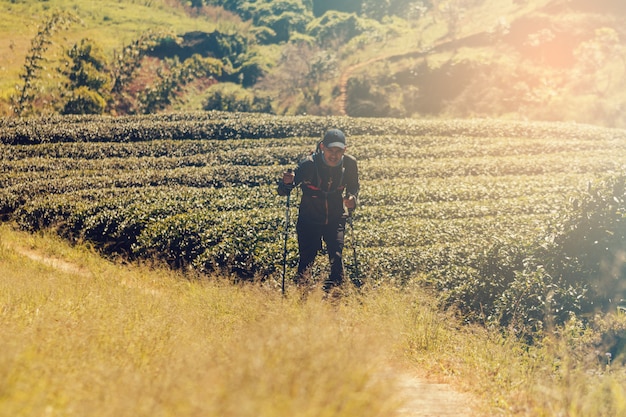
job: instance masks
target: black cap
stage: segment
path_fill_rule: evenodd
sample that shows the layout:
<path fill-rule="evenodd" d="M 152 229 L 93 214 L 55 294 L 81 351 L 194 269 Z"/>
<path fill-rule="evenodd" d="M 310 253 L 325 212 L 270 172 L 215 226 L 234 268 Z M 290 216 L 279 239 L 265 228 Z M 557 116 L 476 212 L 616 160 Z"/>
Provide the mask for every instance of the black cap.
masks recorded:
<path fill-rule="evenodd" d="M 323 143 L 328 148 L 334 147 L 338 147 L 344 149 L 346 148 L 346 139 L 344 134 L 341 130 L 337 129 L 329 129 L 324 136 Z"/>

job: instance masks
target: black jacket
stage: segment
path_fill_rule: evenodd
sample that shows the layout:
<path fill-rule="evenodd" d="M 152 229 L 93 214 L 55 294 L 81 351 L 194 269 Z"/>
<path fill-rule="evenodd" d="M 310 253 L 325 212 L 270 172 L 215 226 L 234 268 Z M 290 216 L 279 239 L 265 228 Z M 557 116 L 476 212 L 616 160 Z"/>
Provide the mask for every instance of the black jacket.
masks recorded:
<path fill-rule="evenodd" d="M 315 224 L 329 224 L 346 217 L 343 204 L 343 197 L 353 195 L 358 202 L 359 187 L 359 179 L 356 159 L 348 154 L 344 155 L 342 163 L 335 167 L 327 166 L 321 153 L 315 153 L 300 161 L 295 170 L 295 180 L 293 185 L 286 185 L 279 180 L 278 194 L 283 195 L 288 195 L 293 187 L 299 185 L 302 190 L 302 196 L 299 211 L 299 222 L 303 222 Z"/>

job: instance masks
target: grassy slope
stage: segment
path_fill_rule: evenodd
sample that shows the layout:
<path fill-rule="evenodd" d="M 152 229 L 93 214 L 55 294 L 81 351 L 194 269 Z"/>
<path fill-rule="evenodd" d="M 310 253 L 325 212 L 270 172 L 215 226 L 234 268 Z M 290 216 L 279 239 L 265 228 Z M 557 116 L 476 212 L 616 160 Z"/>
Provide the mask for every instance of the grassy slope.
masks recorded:
<path fill-rule="evenodd" d="M 4 225 L 0 227 L 0 300 L 3 307 L 0 322 L 5 336 L 0 342 L 0 367 L 1 381 L 0 416 L 29 415 L 105 415 L 128 416 L 166 415 L 245 416 L 391 416 L 401 403 L 394 376 L 379 378 L 396 364 L 411 374 L 411 366 L 401 354 L 412 346 L 439 349 L 448 325 L 426 303 L 413 305 L 415 295 L 402 295 L 384 289 L 361 298 L 351 298 L 336 306 L 321 301 L 318 293 L 301 303 L 297 297 L 287 299 L 256 285 L 234 286 L 218 280 L 207 282 L 190 281 L 165 270 L 136 266 L 119 266 L 103 260 L 85 248 L 71 248 L 56 238 L 26 235 Z M 429 317 L 429 329 L 409 328 L 419 316 Z"/>
<path fill-rule="evenodd" d="M 534 120 L 575 120 L 579 122 L 619 127 L 625 123 L 619 109 L 624 100 L 621 81 L 624 67 L 618 55 L 606 58 L 605 71 L 589 71 L 582 86 L 577 84 L 575 68 L 553 68 L 524 49 L 529 36 L 538 34 L 534 26 L 557 29 L 566 40 L 571 35 L 593 38 L 595 28 L 608 27 L 623 35 L 618 17 L 599 6 L 595 11 L 573 7 L 570 11 L 566 3 L 553 0 L 530 0 L 523 2 L 486 0 L 473 2 L 460 14 L 454 39 L 448 34 L 449 14 L 443 9 L 432 11 L 420 20 L 387 22 L 380 42 L 375 42 L 373 37 L 363 44 L 363 38 L 358 38 L 337 49 L 340 66 L 337 77 L 320 85 L 322 111 L 341 114 L 336 94 L 343 73 L 380 80 L 393 107 L 401 108 L 402 91 L 414 86 L 415 79 L 404 85 L 401 80 L 422 61 L 414 53 L 443 43 L 448 45 L 443 50 L 429 53 L 428 62 L 432 69 L 446 63 L 489 63 L 487 79 L 483 79 L 476 74 L 470 74 L 461 82 L 464 90 L 455 91 L 444 103 L 447 113 L 429 107 L 421 108 L 419 114 L 429 114 L 433 111 L 440 116 L 460 117 L 497 115 Z M 15 3 L 3 0 L 0 9 L 0 35 L 5 41 L 0 43 L 0 114 L 9 114 L 8 100 L 19 77 L 26 52 L 39 24 L 55 9 L 73 10 L 83 21 L 83 25 L 74 25 L 70 31 L 55 35 L 55 42 L 46 55 L 49 61 L 43 77 L 48 87 L 56 85 L 55 56 L 82 37 L 96 38 L 109 55 L 149 29 L 169 30 L 179 34 L 193 30 L 215 30 L 244 33 L 251 27 L 232 14 L 208 8 L 201 17 L 192 17 L 174 0 L 79 1 L 75 0 L 22 1 Z M 464 43 L 473 35 L 492 31 L 502 23 L 511 24 L 517 31 L 514 37 L 501 35 L 496 43 L 479 46 Z M 200 110 L 201 94 L 191 86 L 187 97 L 170 110 Z M 282 46 L 260 46 L 262 55 L 269 60 L 278 57 Z M 575 46 L 558 41 L 549 54 L 558 56 L 561 49 L 571 55 Z M 293 99 L 276 104 L 277 112 L 297 112 Z M 425 95 L 436 102 L 438 96 L 449 94 L 444 86 L 438 86 Z M 349 68 L 360 63 L 369 63 L 353 72 Z M 528 95 L 521 95 L 516 86 L 528 89 Z M 426 84 L 438 85 L 436 81 L 425 79 Z M 393 78 L 398 77 L 399 83 L 394 90 Z M 457 74 L 455 79 L 462 79 L 464 74 Z M 383 59 L 395 55 L 393 60 Z"/>
<path fill-rule="evenodd" d="M 16 3 L 3 0 L 0 10 L 0 35 L 7 41 L 0 43 L 0 56 L 4 57 L 0 70 L 0 98 L 7 99 L 18 79 L 19 72 L 24 63 L 24 58 L 39 25 L 53 10 L 71 10 L 82 19 L 83 25 L 74 25 L 70 30 L 56 35 L 54 39 L 58 44 L 67 47 L 83 37 L 95 38 L 108 54 L 137 38 L 143 32 L 150 29 L 170 30 L 178 34 L 194 30 L 212 31 L 216 28 L 227 31 L 242 31 L 249 27 L 233 15 L 210 9 L 205 16 L 190 17 L 183 8 L 169 5 L 177 3 L 164 0 L 147 1 L 135 0 L 118 1 L 108 0 L 87 2 L 75 0 L 49 0 L 45 2 L 26 0 Z M 345 67 L 377 57 L 404 53 L 441 41 L 447 30 L 444 16 L 438 16 L 431 19 L 423 19 L 417 22 L 403 23 L 396 27 L 396 35 L 380 43 L 369 44 L 365 49 L 360 45 L 348 45 L 341 51 L 341 64 Z M 501 15 L 512 18 L 546 4 L 547 0 L 534 0 L 521 7 L 512 3 L 495 0 L 487 0 L 464 14 L 458 32 L 459 37 L 467 36 L 495 25 Z M 46 56 L 52 61 L 62 50 L 53 45 Z M 54 73 L 49 70 L 45 77 L 55 77 Z M 325 86 L 329 97 L 332 86 Z M 335 85 L 337 80 L 330 83 Z"/>
<path fill-rule="evenodd" d="M 529 347 L 490 331 L 461 326 L 456 319 L 433 308 L 427 296 L 416 291 L 402 292 L 383 286 L 332 305 L 314 294 L 302 302 L 296 297 L 285 298 L 258 285 L 233 286 L 222 280 L 195 281 L 163 269 L 140 266 L 121 266 L 102 259 L 86 247 L 70 247 L 56 237 L 24 234 L 5 224 L 0 227 L 0 322 L 4 337 L 0 339 L 0 416 L 32 415 L 105 416 L 203 415 L 208 416 L 394 416 L 402 404 L 398 389 L 404 375 L 423 375 L 437 382 L 446 381 L 475 397 L 475 415 L 528 416 L 619 416 L 625 412 L 624 367 L 616 364 L 611 372 L 595 377 L 586 367 L 579 367 L 567 334 L 548 337 L 542 346 Z"/>
<path fill-rule="evenodd" d="M 26 0 L 18 3 L 1 0 L 0 5 L 0 36 L 3 40 L 0 44 L 0 56 L 3 57 L 0 66 L 0 97 L 7 97 L 14 84 L 18 81 L 18 75 L 29 47 L 31 39 L 35 36 L 38 26 L 56 10 L 71 10 L 82 20 L 82 24 L 75 24 L 67 31 L 58 33 L 54 38 L 57 45 L 50 46 L 48 58 L 53 60 L 55 54 L 61 53 L 59 45 L 68 47 L 78 40 L 86 37 L 95 39 L 110 56 L 125 45 L 138 38 L 140 34 L 148 30 L 158 30 L 171 31 L 178 34 L 196 30 L 211 31 L 217 28 L 221 30 L 238 30 L 244 26 L 239 20 L 230 14 L 216 12 L 209 16 L 190 17 L 183 8 L 169 6 L 166 0 L 144 1 L 127 0 L 123 1 L 108 0 L 96 1 L 62 0 L 51 0 L 44 2 Z"/>

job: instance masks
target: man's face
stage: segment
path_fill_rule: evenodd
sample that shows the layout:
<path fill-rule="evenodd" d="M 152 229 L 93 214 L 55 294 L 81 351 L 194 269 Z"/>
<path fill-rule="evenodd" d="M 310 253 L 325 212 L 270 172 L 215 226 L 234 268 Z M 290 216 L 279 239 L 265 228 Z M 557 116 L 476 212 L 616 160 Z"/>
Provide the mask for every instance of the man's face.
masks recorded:
<path fill-rule="evenodd" d="M 333 147 L 329 148 L 322 144 L 321 143 L 321 148 L 324 155 L 324 158 L 327 164 L 334 167 L 340 164 L 345 151 L 346 150 L 339 147 Z"/>

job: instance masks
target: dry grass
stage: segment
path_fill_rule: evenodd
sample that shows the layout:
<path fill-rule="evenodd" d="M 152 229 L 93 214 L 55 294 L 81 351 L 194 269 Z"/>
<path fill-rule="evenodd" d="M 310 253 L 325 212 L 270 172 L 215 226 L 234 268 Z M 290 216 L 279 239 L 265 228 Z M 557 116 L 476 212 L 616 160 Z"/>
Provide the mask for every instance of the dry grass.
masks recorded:
<path fill-rule="evenodd" d="M 304 298 L 291 288 L 286 298 L 274 288 L 259 284 L 233 285 L 223 278 L 193 279 L 165 269 L 108 262 L 86 247 L 71 247 L 55 237 L 23 234 L 4 224 L 0 228 L 0 324 L 4 332 L 0 342 L 0 416 L 333 416 L 395 416 L 402 410 L 400 383 L 414 373 L 434 382 L 447 382 L 475 398 L 475 415 L 530 416 L 618 416 L 626 414 L 626 374 L 623 365 L 592 360 L 586 347 L 596 335 L 573 326 L 550 336 L 536 346 L 528 346 L 498 332 L 460 324 L 454 316 L 436 310 L 431 298 L 419 291 L 386 286 L 371 288 L 330 303 L 315 291 Z M 608 317 L 604 327 L 626 326 L 626 317 Z"/>
<path fill-rule="evenodd" d="M 335 304 L 321 300 L 320 294 L 311 294 L 304 302 L 294 295 L 283 299 L 278 292 L 255 285 L 234 286 L 223 280 L 199 281 L 186 279 L 169 271 L 139 266 L 122 266 L 104 261 L 87 249 L 69 248 L 55 238 L 23 235 L 3 226 L 0 233 L 0 293 L 2 338 L 0 342 L 0 416 L 41 415 L 114 416 L 171 415 L 236 416 L 390 416 L 401 404 L 392 380 L 377 377 L 389 367 L 399 340 L 401 319 L 397 310 L 374 297 L 362 305 L 357 298 Z M 43 262 L 32 254 L 36 253 L 52 261 Z"/>

